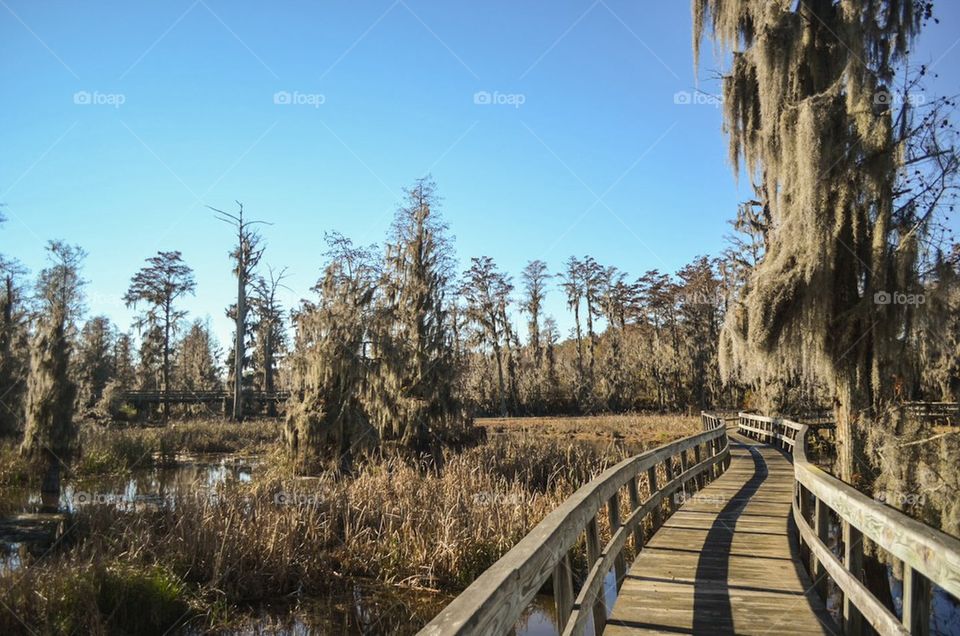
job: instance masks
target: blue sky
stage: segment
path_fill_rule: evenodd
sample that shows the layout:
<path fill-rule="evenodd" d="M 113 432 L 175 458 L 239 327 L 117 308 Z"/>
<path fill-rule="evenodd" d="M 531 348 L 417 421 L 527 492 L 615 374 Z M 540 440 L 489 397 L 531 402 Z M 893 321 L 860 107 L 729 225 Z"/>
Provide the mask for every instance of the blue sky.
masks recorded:
<path fill-rule="evenodd" d="M 556 271 L 570 254 L 588 255 L 637 275 L 652 267 L 673 272 L 699 254 L 718 254 L 737 203 L 748 195 L 732 178 L 716 100 L 677 104 L 677 93 L 720 92 L 708 45 L 698 86 L 692 66 L 689 1 L 643 2 L 621 0 L 444 2 L 439 0 L 388 0 L 261 3 L 220 0 L 168 0 L 164 2 L 0 0 L 0 79 L 4 87 L 0 193 L 9 221 L 0 231 L 0 252 L 20 259 L 35 273 L 43 264 L 43 242 L 61 237 L 88 250 L 89 313 L 107 313 L 125 328 L 131 316 L 120 300 L 132 275 L 156 250 L 180 250 L 197 275 L 197 295 L 183 303 L 194 317 L 209 316 L 222 343 L 231 331 L 222 309 L 231 301 L 230 232 L 204 205 L 232 210 L 239 199 L 251 216 L 274 223 L 265 229 L 267 263 L 290 268 L 288 304 L 304 296 L 319 274 L 324 231 L 338 230 L 362 243 L 381 242 L 404 187 L 428 171 L 437 179 L 461 266 L 472 256 L 489 255 L 515 276 L 529 259 L 542 258 Z M 913 59 L 934 64 L 936 94 L 960 94 L 958 8 L 942 1 L 940 25 L 931 25 Z M 554 289 L 546 309 L 569 327 L 560 293 Z"/>

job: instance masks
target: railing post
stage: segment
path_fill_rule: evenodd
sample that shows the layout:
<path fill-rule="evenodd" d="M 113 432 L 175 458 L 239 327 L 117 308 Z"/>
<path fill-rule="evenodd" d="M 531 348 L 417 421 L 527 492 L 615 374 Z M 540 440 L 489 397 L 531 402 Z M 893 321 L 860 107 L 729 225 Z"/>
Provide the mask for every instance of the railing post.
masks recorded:
<path fill-rule="evenodd" d="M 671 456 L 666 459 L 664 463 L 665 472 L 666 474 L 667 484 L 673 481 L 674 476 L 673 467 L 673 457 Z M 668 510 L 672 513 L 675 508 L 675 496 L 673 496 L 668 498 Z"/>
<path fill-rule="evenodd" d="M 586 546 L 588 565 L 587 571 L 590 571 L 600 558 L 601 554 L 601 549 L 599 529 L 595 516 L 590 519 L 586 528 Z M 592 607 L 596 634 L 600 634 L 605 624 L 606 614 L 604 591 L 602 584 Z"/>
<path fill-rule="evenodd" d="M 709 441 L 706 446 L 707 457 L 711 459 L 715 458 L 717 453 L 716 439 Z M 711 466 L 707 474 L 707 484 L 711 483 L 716 477 L 716 464 L 711 462 Z"/>
<path fill-rule="evenodd" d="M 903 576 L 903 601 L 902 624 L 914 635 L 927 636 L 929 632 L 930 592 L 930 581 L 905 562 Z"/>
<path fill-rule="evenodd" d="M 695 482 L 697 491 L 703 490 L 704 485 L 704 475 L 702 472 L 698 472 L 695 477 Z M 694 447 L 694 461 L 695 465 L 699 465 L 702 459 L 701 448 L 699 444 Z"/>
<path fill-rule="evenodd" d="M 806 523 L 805 512 L 806 508 L 803 495 L 803 487 L 799 481 L 795 479 L 794 484 L 794 496 L 793 507 L 800 512 L 800 515 L 803 523 Z M 804 544 L 804 540 L 802 534 L 798 532 L 798 544 L 801 549 L 801 554 Z"/>
<path fill-rule="evenodd" d="M 559 628 L 561 633 L 568 622 L 572 612 L 574 597 L 572 571 L 570 556 L 567 552 L 553 569 L 552 581 Z"/>
<path fill-rule="evenodd" d="M 688 454 L 686 448 L 680 452 L 680 460 L 681 466 L 680 471 L 680 475 L 683 475 L 687 470 L 689 466 Z M 691 480 L 689 478 L 682 482 L 683 500 L 686 503 L 688 486 Z"/>
<path fill-rule="evenodd" d="M 730 466 L 732 461 L 732 457 L 728 452 L 723 461 L 723 470 L 726 471 Z M 724 434 L 723 439 L 725 442 L 729 451 L 729 438 L 725 431 Z"/>
<path fill-rule="evenodd" d="M 628 481 L 628 496 L 632 514 L 640 507 L 641 503 L 639 495 L 637 480 L 640 475 L 636 475 Z M 634 547 L 636 554 L 642 550 L 644 543 L 642 524 L 642 519 L 634 524 L 633 536 L 634 534 Z"/>
<path fill-rule="evenodd" d="M 647 476 L 649 493 L 651 497 L 657 493 L 658 489 L 658 479 L 657 477 L 656 464 L 647 470 Z M 662 522 L 662 501 L 661 505 L 655 506 L 652 512 L 651 529 L 651 536 L 660 526 Z"/>
<path fill-rule="evenodd" d="M 826 545 L 829 537 L 828 516 L 828 508 L 825 502 L 818 497 L 815 497 L 815 531 L 819 540 Z M 817 591 L 822 599 L 826 599 L 827 595 L 827 576 L 826 571 L 822 563 L 814 556 L 814 583 Z"/>
<path fill-rule="evenodd" d="M 858 580 L 862 580 L 863 558 L 862 533 L 855 526 L 844 520 L 843 522 L 844 566 Z M 845 634 L 861 634 L 863 625 L 862 616 L 855 604 L 849 599 L 848 595 L 844 593 L 844 600 L 843 613 Z"/>
<path fill-rule="evenodd" d="M 621 525 L 619 491 L 615 491 L 607 502 L 608 516 L 612 536 L 620 529 Z M 617 553 L 615 560 L 615 565 L 616 587 L 618 592 L 626 575 L 626 565 L 622 550 Z"/>

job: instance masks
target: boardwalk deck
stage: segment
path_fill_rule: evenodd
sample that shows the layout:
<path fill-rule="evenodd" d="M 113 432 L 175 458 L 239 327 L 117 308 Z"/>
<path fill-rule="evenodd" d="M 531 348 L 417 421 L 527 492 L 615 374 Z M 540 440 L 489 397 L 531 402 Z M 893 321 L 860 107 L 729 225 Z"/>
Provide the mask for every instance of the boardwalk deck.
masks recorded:
<path fill-rule="evenodd" d="M 794 485 L 792 464 L 781 451 L 738 435 L 731 434 L 731 466 L 724 475 L 684 503 L 649 541 L 628 572 L 604 632 L 605 636 L 626 636 L 641 633 L 685 634 L 833 634 L 839 631 L 816 592 L 801 564 L 794 534 L 788 531 L 791 520 L 791 501 Z"/>

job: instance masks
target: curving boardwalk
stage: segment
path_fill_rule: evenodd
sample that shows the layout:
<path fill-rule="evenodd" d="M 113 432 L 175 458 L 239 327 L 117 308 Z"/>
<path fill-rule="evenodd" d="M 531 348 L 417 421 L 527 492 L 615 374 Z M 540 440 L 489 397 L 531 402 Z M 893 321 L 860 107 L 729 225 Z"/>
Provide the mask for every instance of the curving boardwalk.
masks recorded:
<path fill-rule="evenodd" d="M 684 634 L 833 634 L 839 631 L 802 567 L 791 519 L 791 504 L 794 491 L 794 467 L 782 450 L 735 434 L 730 435 L 731 465 L 723 475 L 683 503 L 646 544 L 626 576 L 603 634 L 621 636 L 643 633 Z"/>
<path fill-rule="evenodd" d="M 729 417 L 703 412 L 703 431 L 623 460 L 577 490 L 446 607 L 419 633 L 423 636 L 460 636 L 512 634 L 535 595 L 548 588 L 552 593 L 562 636 L 599 632 L 616 636 L 644 633 L 681 634 L 832 634 L 841 631 L 822 601 L 831 593 L 844 634 L 930 635 L 933 591 L 960 600 L 960 541 L 887 506 L 823 471 L 807 459 L 807 425 L 776 417 L 739 412 L 734 430 L 725 428 Z M 864 580 L 865 541 L 903 564 L 901 604 L 896 610 L 886 606 Z M 604 584 L 612 571 L 622 585 L 609 616 Z M 586 574 L 573 575 L 580 541 L 586 550 Z M 629 542 L 639 554 L 627 572 L 623 549 Z M 697 493 L 678 506 L 666 506 L 686 493 Z M 599 521 L 605 514 L 610 531 L 601 533 Z M 659 528 L 647 541 L 645 528 Z M 807 560 L 816 585 L 807 574 Z"/>

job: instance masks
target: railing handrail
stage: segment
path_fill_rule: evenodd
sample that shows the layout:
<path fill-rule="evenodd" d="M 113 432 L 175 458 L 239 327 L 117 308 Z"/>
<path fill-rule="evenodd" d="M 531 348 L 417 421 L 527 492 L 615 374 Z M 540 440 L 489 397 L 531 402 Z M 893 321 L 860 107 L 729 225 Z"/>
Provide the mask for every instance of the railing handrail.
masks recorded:
<path fill-rule="evenodd" d="M 960 598 L 960 541 L 868 496 L 811 463 L 806 456 L 808 426 L 785 419 L 739 413 L 738 430 L 766 442 L 779 441 L 792 452 L 797 492 L 793 500 L 793 516 L 803 541 L 814 555 L 815 576 L 822 578 L 825 571 L 843 592 L 845 598 L 844 617 L 848 633 L 859 633 L 861 619 L 865 619 L 882 634 L 926 633 L 929 626 L 929 584 L 934 583 L 956 598 Z M 904 564 L 905 580 L 902 619 L 898 619 L 869 590 L 861 580 L 863 537 L 867 537 Z M 836 557 L 826 543 L 828 508 L 840 518 L 843 531 L 844 561 Z M 814 528 L 806 521 L 808 506 L 804 491 L 813 496 Z"/>
<path fill-rule="evenodd" d="M 596 610 L 603 600 L 601 589 L 604 577 L 613 565 L 623 568 L 621 551 L 631 533 L 642 546 L 639 524 L 650 513 L 656 514 L 661 503 L 674 492 L 695 480 L 700 481 L 706 475 L 715 476 L 724 468 L 729 451 L 723 419 L 703 412 L 704 431 L 623 460 L 583 486 L 549 514 L 515 546 L 483 573 L 445 608 L 420 633 L 424 635 L 483 634 L 505 633 L 512 629 L 524 610 L 552 575 L 562 633 L 581 633 L 590 613 L 602 621 L 604 614 Z M 588 574 L 574 604 L 569 553 L 585 531 L 588 551 Z M 601 549 L 596 519 L 606 505 L 611 521 L 611 540 Z M 645 472 L 651 481 L 650 498 L 640 503 L 637 491 L 637 477 Z M 626 485 L 629 489 L 631 514 L 620 520 L 618 492 Z M 667 481 L 660 489 L 656 487 L 656 467 L 666 461 Z M 681 473 L 673 475 L 672 459 L 681 456 Z M 686 452 L 695 449 L 695 464 L 687 466 Z M 700 445 L 706 445 L 709 456 L 701 460 Z"/>

